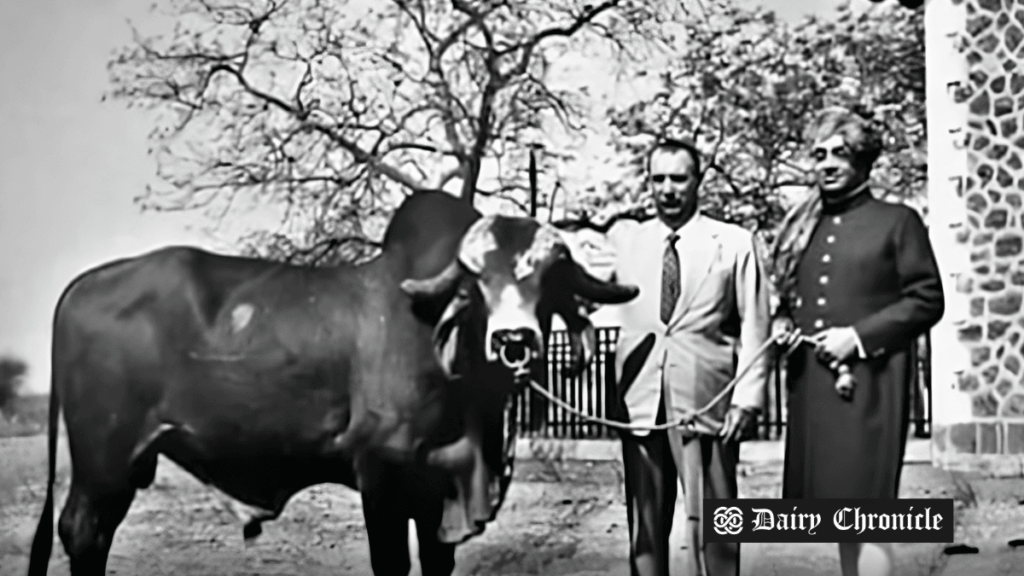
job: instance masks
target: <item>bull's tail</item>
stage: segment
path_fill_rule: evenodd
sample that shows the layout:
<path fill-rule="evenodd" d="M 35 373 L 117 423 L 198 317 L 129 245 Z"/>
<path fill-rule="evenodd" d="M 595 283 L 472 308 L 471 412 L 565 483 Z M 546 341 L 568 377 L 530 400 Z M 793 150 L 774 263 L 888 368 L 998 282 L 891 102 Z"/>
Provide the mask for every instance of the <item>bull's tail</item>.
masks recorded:
<path fill-rule="evenodd" d="M 43 512 L 38 524 L 31 549 L 27 576 L 46 576 L 51 555 L 54 536 L 54 485 L 55 481 L 60 405 L 57 386 L 52 385 L 50 394 L 48 428 L 48 469 L 46 495 Z"/>

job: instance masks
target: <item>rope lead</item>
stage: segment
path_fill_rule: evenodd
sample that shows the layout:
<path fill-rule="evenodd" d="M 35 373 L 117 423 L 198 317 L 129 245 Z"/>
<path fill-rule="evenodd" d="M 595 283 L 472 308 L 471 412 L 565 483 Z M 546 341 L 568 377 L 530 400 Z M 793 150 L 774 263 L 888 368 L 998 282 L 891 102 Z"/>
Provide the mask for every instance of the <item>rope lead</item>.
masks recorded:
<path fill-rule="evenodd" d="M 752 361 L 745 366 L 736 375 L 708 404 L 696 411 L 687 411 L 682 418 L 675 422 L 647 426 L 627 423 L 586 414 L 551 393 L 531 378 L 529 384 L 532 389 L 570 413 L 590 422 L 604 425 L 621 430 L 636 431 L 653 431 L 680 428 L 693 430 L 697 420 L 728 395 L 737 384 L 764 354 L 776 343 L 788 343 L 787 355 L 793 351 L 799 344 L 813 342 L 797 330 L 790 332 L 783 332 L 769 339 L 758 348 Z M 837 382 L 837 392 L 846 399 L 852 392 L 852 377 L 849 372 L 849 367 L 844 364 L 839 364 L 840 377 Z"/>

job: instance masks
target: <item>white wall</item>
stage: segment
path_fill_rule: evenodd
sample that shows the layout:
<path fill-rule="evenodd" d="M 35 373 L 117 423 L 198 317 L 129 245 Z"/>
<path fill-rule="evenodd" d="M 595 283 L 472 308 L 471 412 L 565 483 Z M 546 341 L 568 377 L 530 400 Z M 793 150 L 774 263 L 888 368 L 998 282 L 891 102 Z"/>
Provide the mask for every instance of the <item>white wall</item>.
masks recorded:
<path fill-rule="evenodd" d="M 928 146 L 928 224 L 939 267 L 942 274 L 946 300 L 946 311 L 942 320 L 932 332 L 932 357 L 933 423 L 940 426 L 972 420 L 970 395 L 957 389 L 958 372 L 970 366 L 968 350 L 957 338 L 957 328 L 969 317 L 968 296 L 957 291 L 957 281 L 961 273 L 968 279 L 971 272 L 968 246 L 957 242 L 956 235 L 966 224 L 965 201 L 956 193 L 968 170 L 966 150 L 963 145 L 967 127 L 967 105 L 954 103 L 952 82 L 968 83 L 967 65 L 963 55 L 956 50 L 959 35 L 964 29 L 966 18 L 965 5 L 954 6 L 952 0 L 929 0 L 925 6 Z"/>

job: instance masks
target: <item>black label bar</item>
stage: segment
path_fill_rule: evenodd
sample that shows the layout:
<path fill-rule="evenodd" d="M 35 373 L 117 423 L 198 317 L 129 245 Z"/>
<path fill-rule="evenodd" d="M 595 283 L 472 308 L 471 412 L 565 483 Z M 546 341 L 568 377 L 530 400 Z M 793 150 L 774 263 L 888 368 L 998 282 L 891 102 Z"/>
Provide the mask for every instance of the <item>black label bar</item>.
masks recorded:
<path fill-rule="evenodd" d="M 950 543 L 954 536 L 954 501 L 950 499 L 739 499 L 705 499 L 704 504 L 703 525 L 705 542 L 794 543 L 872 542 L 885 543 Z"/>

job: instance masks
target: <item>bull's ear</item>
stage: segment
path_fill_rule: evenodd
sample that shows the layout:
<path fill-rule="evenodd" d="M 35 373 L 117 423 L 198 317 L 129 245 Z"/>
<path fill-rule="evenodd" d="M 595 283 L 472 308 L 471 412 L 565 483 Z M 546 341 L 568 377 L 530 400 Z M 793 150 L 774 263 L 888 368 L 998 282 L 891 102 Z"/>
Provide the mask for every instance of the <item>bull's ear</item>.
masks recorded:
<path fill-rule="evenodd" d="M 597 350 L 596 331 L 586 314 L 585 308 L 578 304 L 574 306 L 568 306 L 560 310 L 559 314 L 565 323 L 569 339 L 570 351 L 570 360 L 568 368 L 571 377 L 579 376 L 590 362 Z"/>
<path fill-rule="evenodd" d="M 596 352 L 596 331 L 593 324 L 586 320 L 579 330 L 570 330 L 568 333 L 570 344 L 570 358 L 569 371 L 570 377 L 578 377 L 590 363 Z"/>
<path fill-rule="evenodd" d="M 468 307 L 469 301 L 468 296 L 460 291 L 451 300 L 442 315 L 435 328 L 433 340 L 435 357 L 447 379 L 455 379 L 458 374 L 456 368 L 460 334 L 460 325 L 464 310 Z"/>

